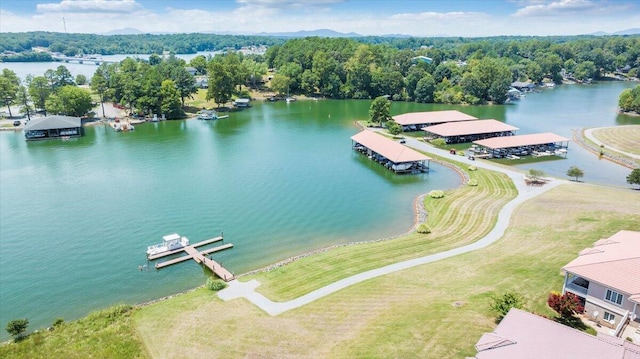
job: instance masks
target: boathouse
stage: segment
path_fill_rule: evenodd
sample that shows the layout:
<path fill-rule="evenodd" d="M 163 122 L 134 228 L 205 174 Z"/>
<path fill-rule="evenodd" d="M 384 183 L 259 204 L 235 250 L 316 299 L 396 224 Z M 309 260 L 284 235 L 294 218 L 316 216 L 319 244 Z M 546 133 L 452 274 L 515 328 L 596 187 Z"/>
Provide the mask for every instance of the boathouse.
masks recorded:
<path fill-rule="evenodd" d="M 425 132 L 425 138 L 430 139 L 443 138 L 447 144 L 464 143 L 489 138 L 495 137 L 514 136 L 518 128 L 493 119 L 458 122 L 452 122 L 435 125 L 422 128 Z"/>
<path fill-rule="evenodd" d="M 82 136 L 83 130 L 80 117 L 75 117 L 56 115 L 30 119 L 24 127 L 25 136 L 26 140 L 31 140 L 50 139 L 76 137 Z"/>
<path fill-rule="evenodd" d="M 537 134 L 531 134 L 491 138 L 475 141 L 476 147 L 473 147 L 475 153 L 482 155 L 487 155 L 487 157 L 517 159 L 521 156 L 530 155 L 535 157 L 554 156 L 562 156 L 566 157 L 569 139 L 553 133 L 539 133 Z"/>
<path fill-rule="evenodd" d="M 478 118 L 455 110 L 446 110 L 442 111 L 416 112 L 402 114 L 393 116 L 393 120 L 403 127 L 403 131 L 416 131 L 423 127 L 444 123 L 452 122 L 476 120 Z"/>
<path fill-rule="evenodd" d="M 239 108 L 245 108 L 250 107 L 250 99 L 244 98 L 238 98 L 240 99 L 236 99 L 233 103 L 233 106 Z"/>
<path fill-rule="evenodd" d="M 427 172 L 431 158 L 397 142 L 377 134 L 371 131 L 365 130 L 351 137 L 352 141 L 353 149 L 365 155 L 389 169 L 397 173 L 406 173 Z"/>

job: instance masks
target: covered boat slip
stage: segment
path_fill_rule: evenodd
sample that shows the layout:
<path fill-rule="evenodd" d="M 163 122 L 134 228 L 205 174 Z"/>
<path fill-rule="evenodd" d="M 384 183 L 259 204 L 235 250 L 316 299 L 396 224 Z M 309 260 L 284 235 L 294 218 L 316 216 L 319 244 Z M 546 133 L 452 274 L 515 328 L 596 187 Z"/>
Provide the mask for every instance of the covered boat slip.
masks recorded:
<path fill-rule="evenodd" d="M 431 158 L 401 144 L 370 131 L 365 130 L 351 137 L 353 144 L 353 149 L 366 155 L 371 159 L 383 165 L 387 168 L 397 173 L 405 173 L 428 172 Z"/>
<path fill-rule="evenodd" d="M 476 117 L 454 110 L 446 110 L 442 111 L 414 112 L 393 116 L 393 120 L 403 127 L 403 131 L 414 131 L 419 130 L 423 127 L 442 123 L 464 121 L 476 120 Z"/>
<path fill-rule="evenodd" d="M 82 135 L 82 129 L 81 118 L 79 117 L 61 116 L 55 115 L 39 118 L 32 119 L 24 126 L 25 138 L 28 140 L 34 140 L 58 138 L 78 137 Z"/>
<path fill-rule="evenodd" d="M 452 144 L 470 142 L 488 138 L 510 136 L 514 135 L 518 128 L 493 119 L 480 120 L 460 122 L 452 122 L 435 125 L 422 128 L 426 133 L 425 138 L 430 139 L 439 138 L 443 138 L 447 144 Z"/>
<path fill-rule="evenodd" d="M 472 148 L 476 154 L 485 155 L 489 155 L 486 157 L 518 159 L 520 156 L 531 155 L 535 157 L 551 156 L 553 155 L 560 156 L 564 155 L 566 157 L 568 147 L 569 139 L 552 133 L 541 133 L 537 134 L 532 134 L 492 138 L 472 142 L 477 146 Z"/>

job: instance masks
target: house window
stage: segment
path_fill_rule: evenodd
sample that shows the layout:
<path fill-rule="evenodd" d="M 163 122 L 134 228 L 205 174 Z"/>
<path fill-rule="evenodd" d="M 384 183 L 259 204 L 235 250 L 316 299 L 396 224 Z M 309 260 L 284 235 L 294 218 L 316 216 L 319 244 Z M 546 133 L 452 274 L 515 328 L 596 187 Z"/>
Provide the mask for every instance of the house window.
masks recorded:
<path fill-rule="evenodd" d="M 604 320 L 608 322 L 613 323 L 615 322 L 615 315 L 614 315 L 610 313 L 605 311 L 603 316 Z"/>
<path fill-rule="evenodd" d="M 605 297 L 606 300 L 616 304 L 621 305 L 623 300 L 623 295 L 614 291 L 607 289 Z"/>

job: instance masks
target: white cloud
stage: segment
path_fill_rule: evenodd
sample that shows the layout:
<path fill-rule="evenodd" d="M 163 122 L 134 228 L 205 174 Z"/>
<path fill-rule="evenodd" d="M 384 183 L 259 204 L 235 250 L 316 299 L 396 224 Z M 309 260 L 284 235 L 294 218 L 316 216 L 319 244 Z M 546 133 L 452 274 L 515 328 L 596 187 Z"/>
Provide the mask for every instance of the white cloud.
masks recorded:
<path fill-rule="evenodd" d="M 51 3 L 37 4 L 37 11 L 42 13 L 51 12 L 62 12 L 71 13 L 75 12 L 82 13 L 91 13 L 95 12 L 106 13 L 130 13 L 142 9 L 142 6 L 134 0 L 63 0 L 59 3 Z"/>
<path fill-rule="evenodd" d="M 576 13 L 589 11 L 597 9 L 597 5 L 591 1 L 587 0 L 561 0 L 556 2 L 552 2 L 548 4 L 544 4 L 530 5 L 518 10 L 514 14 L 514 16 L 519 17 L 550 16 L 554 16 L 561 15 L 565 13 Z"/>

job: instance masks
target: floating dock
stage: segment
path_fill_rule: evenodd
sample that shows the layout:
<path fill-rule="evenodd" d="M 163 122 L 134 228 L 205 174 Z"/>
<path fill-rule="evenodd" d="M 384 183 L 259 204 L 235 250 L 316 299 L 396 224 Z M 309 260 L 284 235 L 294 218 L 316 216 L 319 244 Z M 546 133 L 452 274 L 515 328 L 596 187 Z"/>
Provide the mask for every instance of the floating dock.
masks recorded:
<path fill-rule="evenodd" d="M 235 279 L 234 275 L 220 264 L 212 259 L 206 257 L 207 255 L 231 248 L 234 246 L 230 243 L 215 247 L 200 251 L 195 248 L 213 243 L 218 242 L 223 240 L 223 236 L 218 236 L 190 245 L 185 246 L 180 248 L 148 256 L 148 260 L 152 261 L 153 260 L 184 252 L 186 253 L 186 255 L 155 264 L 155 268 L 159 269 L 178 263 L 193 259 L 196 263 L 201 264 L 208 268 L 218 277 L 227 282 Z"/>

